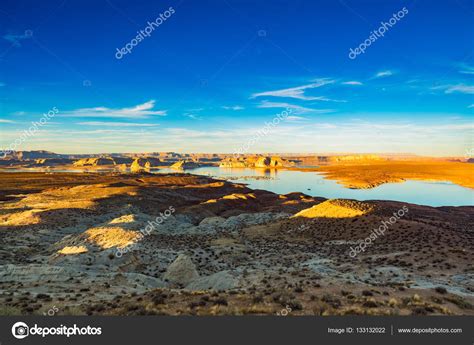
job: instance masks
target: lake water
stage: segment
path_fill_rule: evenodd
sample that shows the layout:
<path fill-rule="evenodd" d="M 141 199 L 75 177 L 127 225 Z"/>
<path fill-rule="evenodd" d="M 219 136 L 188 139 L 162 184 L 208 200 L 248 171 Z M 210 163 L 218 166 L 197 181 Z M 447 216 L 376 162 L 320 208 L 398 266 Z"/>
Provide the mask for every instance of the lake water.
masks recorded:
<path fill-rule="evenodd" d="M 189 173 L 228 178 L 236 178 L 244 176 L 254 177 L 258 176 L 272 179 L 236 179 L 231 182 L 246 183 L 251 189 L 264 189 L 280 194 L 284 194 L 292 192 L 301 192 L 313 196 L 328 198 L 344 198 L 360 200 L 391 200 L 431 206 L 474 206 L 474 190 L 456 185 L 449 182 L 428 182 L 409 180 L 402 183 L 388 183 L 372 189 L 347 189 L 333 180 L 324 179 L 323 175 L 315 172 L 306 172 L 285 170 L 238 168 L 202 167 L 185 171 Z M 160 169 L 158 173 L 176 172 L 176 170 L 168 169 Z"/>

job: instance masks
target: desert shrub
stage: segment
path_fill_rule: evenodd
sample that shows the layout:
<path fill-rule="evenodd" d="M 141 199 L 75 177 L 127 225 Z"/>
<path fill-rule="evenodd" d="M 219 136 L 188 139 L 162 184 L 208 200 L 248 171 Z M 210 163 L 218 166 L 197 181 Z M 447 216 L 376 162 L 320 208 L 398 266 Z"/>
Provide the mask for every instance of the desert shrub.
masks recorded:
<path fill-rule="evenodd" d="M 473 309 L 473 305 L 464 299 L 456 296 L 457 297 L 445 297 L 445 300 L 454 304 L 460 308 L 463 309 Z"/>
<path fill-rule="evenodd" d="M 214 302 L 215 305 L 223 305 L 227 306 L 228 304 L 227 299 L 223 297 L 219 297 L 215 299 Z"/>
<path fill-rule="evenodd" d="M 376 301 L 372 299 L 370 299 L 366 300 L 362 305 L 365 307 L 370 308 L 376 308 L 378 305 Z"/>
<path fill-rule="evenodd" d="M 165 303 L 166 299 L 166 295 L 160 293 L 156 293 L 151 299 L 154 305 L 166 304 Z"/>

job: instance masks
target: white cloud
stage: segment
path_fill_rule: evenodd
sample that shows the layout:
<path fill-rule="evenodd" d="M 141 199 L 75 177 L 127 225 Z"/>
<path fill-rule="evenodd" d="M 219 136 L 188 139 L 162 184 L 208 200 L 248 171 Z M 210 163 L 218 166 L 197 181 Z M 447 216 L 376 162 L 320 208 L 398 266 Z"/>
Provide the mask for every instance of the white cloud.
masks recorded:
<path fill-rule="evenodd" d="M 294 122 L 286 121 L 271 129 L 271 135 L 264 136 L 253 148 L 253 152 L 349 152 L 391 152 L 424 154 L 442 156 L 464 155 L 465 147 L 465 138 L 471 135 L 474 125 L 467 120 L 463 123 L 455 124 L 443 123 L 433 124 L 431 120 L 424 123 L 401 122 L 349 121 L 330 123 L 314 123 L 309 121 Z M 134 128 L 89 129 L 72 131 L 63 129 L 38 131 L 34 139 L 25 144 L 24 149 L 43 149 L 65 153 L 141 152 L 161 150 L 187 153 L 192 152 L 233 152 L 235 148 L 247 143 L 264 124 L 263 119 L 261 123 L 249 122 L 237 127 L 231 126 L 216 130 L 211 128 L 196 129 L 180 128 L 149 128 L 144 133 Z M 0 145 L 9 145 L 21 132 L 4 131 L 6 135 L 0 137 Z M 102 140 L 97 141 L 98 134 Z M 129 140 L 122 140 L 125 136 Z"/>
<path fill-rule="evenodd" d="M 303 121 L 308 120 L 307 118 L 298 116 L 288 116 L 287 118 L 286 116 L 286 121 Z"/>
<path fill-rule="evenodd" d="M 317 88 L 328 84 L 332 84 L 336 81 L 331 79 L 325 78 L 320 79 L 316 79 L 313 83 L 291 88 L 279 90 L 269 91 L 258 93 L 252 94 L 250 98 L 255 98 L 265 96 L 280 97 L 293 98 L 303 100 L 314 100 L 318 97 L 306 96 L 304 91 L 308 89 Z"/>
<path fill-rule="evenodd" d="M 15 123 L 15 122 L 11 120 L 1 119 L 0 118 L 0 123 Z"/>
<path fill-rule="evenodd" d="M 229 110 L 233 110 L 238 111 L 236 110 L 241 110 L 245 109 L 244 107 L 237 105 L 233 106 L 222 106 L 223 109 Z"/>
<path fill-rule="evenodd" d="M 358 81 L 346 81 L 348 82 L 343 82 L 340 84 L 347 85 L 363 85 L 363 83 Z"/>
<path fill-rule="evenodd" d="M 386 71 L 381 71 L 375 74 L 375 77 L 374 75 L 373 79 L 386 77 L 391 76 L 394 74 L 393 72 L 389 70 L 384 70 Z"/>
<path fill-rule="evenodd" d="M 474 94 L 474 87 L 473 85 L 469 85 L 459 84 L 458 85 L 454 85 L 448 86 L 447 87 L 445 91 L 447 94 L 459 92 L 460 93 L 470 94 Z"/>
<path fill-rule="evenodd" d="M 348 101 L 344 100 L 340 100 L 332 99 L 322 96 L 317 96 L 319 97 L 314 97 L 313 100 L 320 101 L 335 102 L 344 103 Z"/>
<path fill-rule="evenodd" d="M 86 121 L 88 122 L 83 122 L 75 123 L 79 125 L 94 126 L 101 126 L 108 127 L 106 126 L 113 127 L 155 127 L 160 125 L 158 124 L 146 124 L 136 123 L 116 122 L 111 122 L 91 121 Z"/>
<path fill-rule="evenodd" d="M 130 108 L 124 108 L 114 109 L 105 107 L 83 108 L 70 111 L 61 112 L 61 116 L 66 117 L 91 117 L 114 118 L 124 118 L 143 119 L 148 118 L 153 115 L 163 116 L 167 114 L 165 110 L 152 110 L 155 105 L 155 100 L 151 100 L 141 104 L 140 104 Z"/>
<path fill-rule="evenodd" d="M 329 113 L 334 111 L 335 110 L 329 109 L 317 109 L 309 108 L 297 105 L 284 102 L 275 102 L 263 101 L 256 107 L 261 108 L 288 108 L 294 110 L 296 114 L 305 113 Z"/>

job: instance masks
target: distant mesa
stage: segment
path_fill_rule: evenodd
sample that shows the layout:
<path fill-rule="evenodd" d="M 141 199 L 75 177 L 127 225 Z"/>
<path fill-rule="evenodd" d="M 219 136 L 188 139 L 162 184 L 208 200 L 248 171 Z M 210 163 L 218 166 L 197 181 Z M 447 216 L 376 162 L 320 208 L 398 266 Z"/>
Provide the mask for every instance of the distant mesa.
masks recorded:
<path fill-rule="evenodd" d="M 219 166 L 226 168 L 246 168 L 244 167 L 253 168 L 275 168 L 290 167 L 294 165 L 294 163 L 288 160 L 286 160 L 278 156 L 251 156 L 249 157 L 230 157 L 223 160 Z"/>
<path fill-rule="evenodd" d="M 223 159 L 219 165 L 219 167 L 226 168 L 243 168 L 248 167 L 248 164 L 244 157 L 238 158 L 229 157 L 224 159 Z"/>
<path fill-rule="evenodd" d="M 129 157 L 123 157 L 115 155 L 114 154 L 113 158 L 116 164 L 118 165 L 127 164 L 129 165 L 133 163 L 134 159 L 135 158 Z"/>
<path fill-rule="evenodd" d="M 338 162 L 343 161 L 349 161 L 378 160 L 384 160 L 379 155 L 371 154 L 364 154 L 360 155 L 353 155 L 337 156 L 333 157 L 334 161 Z"/>
<path fill-rule="evenodd" d="M 363 161 L 384 160 L 381 156 L 374 154 L 358 154 L 354 155 L 346 155 L 324 156 L 317 156 L 317 160 L 321 163 L 331 163 L 346 162 Z"/>
<path fill-rule="evenodd" d="M 200 165 L 195 162 L 191 161 L 181 160 L 171 165 L 171 167 L 170 168 L 179 170 L 190 169 L 196 168 L 200 166 Z"/>
<path fill-rule="evenodd" d="M 474 158 L 469 158 L 467 161 L 467 163 L 474 163 Z"/>
<path fill-rule="evenodd" d="M 71 162 L 71 160 L 66 158 L 43 158 L 39 159 L 36 159 L 34 165 L 37 166 L 52 166 L 57 165 L 70 164 Z"/>
<path fill-rule="evenodd" d="M 66 158 L 65 156 L 48 151 L 43 150 L 40 150 L 36 151 L 21 151 L 9 152 L 9 153 L 5 155 L 4 159 L 13 160 L 33 160 L 37 159 L 56 158 Z M 0 155 L 1 158 L 4 155 Z"/>
<path fill-rule="evenodd" d="M 77 167 L 90 166 L 99 166 L 112 165 L 116 165 L 116 163 L 113 158 L 109 157 L 96 157 L 92 158 L 86 158 L 80 159 L 72 164 Z"/>

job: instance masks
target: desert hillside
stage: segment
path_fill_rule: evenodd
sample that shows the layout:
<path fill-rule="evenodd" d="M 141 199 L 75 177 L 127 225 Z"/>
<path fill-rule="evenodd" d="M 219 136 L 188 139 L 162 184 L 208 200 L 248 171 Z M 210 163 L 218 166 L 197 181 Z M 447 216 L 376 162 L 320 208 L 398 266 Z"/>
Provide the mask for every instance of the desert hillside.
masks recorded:
<path fill-rule="evenodd" d="M 474 207 L 430 207 L 387 201 L 326 200 L 297 193 L 282 195 L 260 190 L 252 190 L 243 185 L 182 173 L 157 175 L 137 174 L 0 173 L 3 182 L 0 191 L 0 261 L 0 297 L 2 314 L 41 314 L 55 305 L 61 314 L 139 315 L 148 314 L 190 315 L 243 314 L 275 314 L 290 310 L 293 315 L 330 315 L 353 314 L 404 315 L 474 314 L 473 276 L 474 239 L 472 230 Z M 397 212 L 407 209 L 402 216 L 354 258 L 350 252 Z"/>

